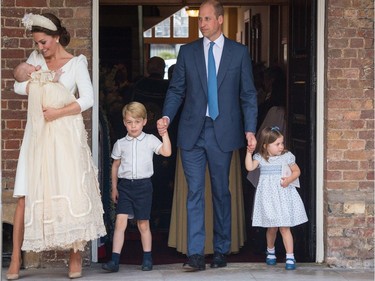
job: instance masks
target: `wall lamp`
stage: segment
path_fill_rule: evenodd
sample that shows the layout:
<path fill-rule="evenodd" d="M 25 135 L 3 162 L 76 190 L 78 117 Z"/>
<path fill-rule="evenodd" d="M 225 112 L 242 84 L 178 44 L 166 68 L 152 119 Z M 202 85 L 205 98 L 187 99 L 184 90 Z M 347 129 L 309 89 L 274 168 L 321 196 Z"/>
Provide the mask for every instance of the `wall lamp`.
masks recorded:
<path fill-rule="evenodd" d="M 189 17 L 198 17 L 199 13 L 199 8 L 197 7 L 185 7 L 186 12 Z"/>

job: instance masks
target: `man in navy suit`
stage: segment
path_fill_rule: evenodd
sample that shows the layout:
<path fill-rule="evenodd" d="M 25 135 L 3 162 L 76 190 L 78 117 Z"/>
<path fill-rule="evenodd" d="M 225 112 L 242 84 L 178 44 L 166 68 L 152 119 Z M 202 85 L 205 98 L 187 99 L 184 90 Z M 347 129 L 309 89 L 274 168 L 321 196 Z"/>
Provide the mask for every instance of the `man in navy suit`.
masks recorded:
<path fill-rule="evenodd" d="M 204 270 L 206 265 L 204 256 L 205 234 L 204 210 L 205 176 L 206 164 L 209 169 L 212 189 L 214 221 L 214 235 L 213 239 L 214 253 L 211 268 L 223 267 L 227 265 L 226 256 L 230 252 L 231 236 L 231 197 L 229 189 L 229 174 L 232 152 L 244 146 L 247 139 L 247 148 L 254 150 L 256 145 L 255 133 L 257 121 L 257 94 L 254 86 L 251 62 L 246 46 L 242 45 L 223 36 L 222 29 L 224 10 L 220 2 L 215 0 L 207 0 L 201 4 L 199 14 L 199 29 L 205 37 L 181 47 L 174 70 L 172 79 L 164 102 L 163 117 L 157 121 L 158 130 L 162 133 L 169 126 L 178 111 L 179 107 L 183 105 L 179 123 L 177 144 L 180 148 L 182 162 L 188 185 L 187 212 L 188 261 L 183 265 L 186 270 Z M 213 53 L 217 74 L 217 86 L 218 114 L 210 114 L 208 103 L 208 72 L 207 67 L 209 47 L 211 41 L 215 43 L 213 47 Z"/>

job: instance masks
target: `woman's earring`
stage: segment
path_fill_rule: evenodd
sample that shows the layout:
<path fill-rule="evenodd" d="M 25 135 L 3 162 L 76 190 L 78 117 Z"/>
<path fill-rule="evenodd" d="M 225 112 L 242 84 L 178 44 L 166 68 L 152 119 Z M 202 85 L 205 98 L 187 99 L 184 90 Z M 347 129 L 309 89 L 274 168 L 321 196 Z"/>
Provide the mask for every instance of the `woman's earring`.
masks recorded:
<path fill-rule="evenodd" d="M 59 44 L 59 40 L 56 40 L 56 43 Z"/>

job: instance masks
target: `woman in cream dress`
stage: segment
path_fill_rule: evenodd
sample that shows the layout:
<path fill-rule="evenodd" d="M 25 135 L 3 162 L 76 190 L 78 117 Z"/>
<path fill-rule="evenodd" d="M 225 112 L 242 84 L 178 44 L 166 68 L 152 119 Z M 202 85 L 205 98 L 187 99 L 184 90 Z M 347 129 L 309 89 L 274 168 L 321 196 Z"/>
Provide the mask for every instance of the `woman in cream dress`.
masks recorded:
<path fill-rule="evenodd" d="M 87 66 L 87 60 L 84 55 L 74 56 L 65 50 L 70 41 L 70 35 L 57 17 L 52 14 L 47 13 L 39 15 L 27 14 L 22 21 L 26 28 L 31 30 L 32 36 L 38 50 L 32 52 L 26 62 L 35 66 L 39 66 L 44 70 L 62 71 L 59 83 L 40 84 L 28 81 L 15 82 L 14 89 L 17 94 L 25 95 L 31 92 L 27 124 L 25 130 L 18 163 L 14 191 L 14 197 L 18 198 L 13 227 L 13 250 L 11 262 L 7 275 L 8 280 L 18 279 L 21 262 L 21 244 L 24 250 L 39 251 L 53 249 L 70 249 L 69 268 L 69 278 L 79 278 L 82 274 L 82 262 L 81 253 L 86 242 L 97 238 L 106 234 L 103 218 L 103 210 L 100 198 L 97 177 L 97 171 L 92 161 L 90 151 L 87 144 L 87 134 L 84 128 L 81 113 L 93 106 L 94 98 L 93 89 Z M 40 111 L 43 101 L 45 106 Z"/>

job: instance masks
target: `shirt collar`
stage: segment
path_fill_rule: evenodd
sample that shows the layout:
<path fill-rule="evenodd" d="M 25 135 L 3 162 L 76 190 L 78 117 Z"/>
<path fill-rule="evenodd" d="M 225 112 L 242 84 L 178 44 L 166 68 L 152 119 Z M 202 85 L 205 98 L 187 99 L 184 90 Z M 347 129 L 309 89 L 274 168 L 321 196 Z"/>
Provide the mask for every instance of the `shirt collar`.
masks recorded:
<path fill-rule="evenodd" d="M 143 140 L 146 135 L 143 131 L 142 131 L 140 135 L 137 137 L 135 138 L 139 141 Z M 127 134 L 126 137 L 127 140 L 130 141 L 134 139 L 134 137 L 132 137 Z"/>
<path fill-rule="evenodd" d="M 224 37 L 222 33 L 218 38 L 214 41 L 217 46 L 222 49 L 224 44 Z M 208 38 L 204 37 L 203 40 L 204 45 L 208 47 L 209 47 L 210 42 L 211 42 Z"/>

